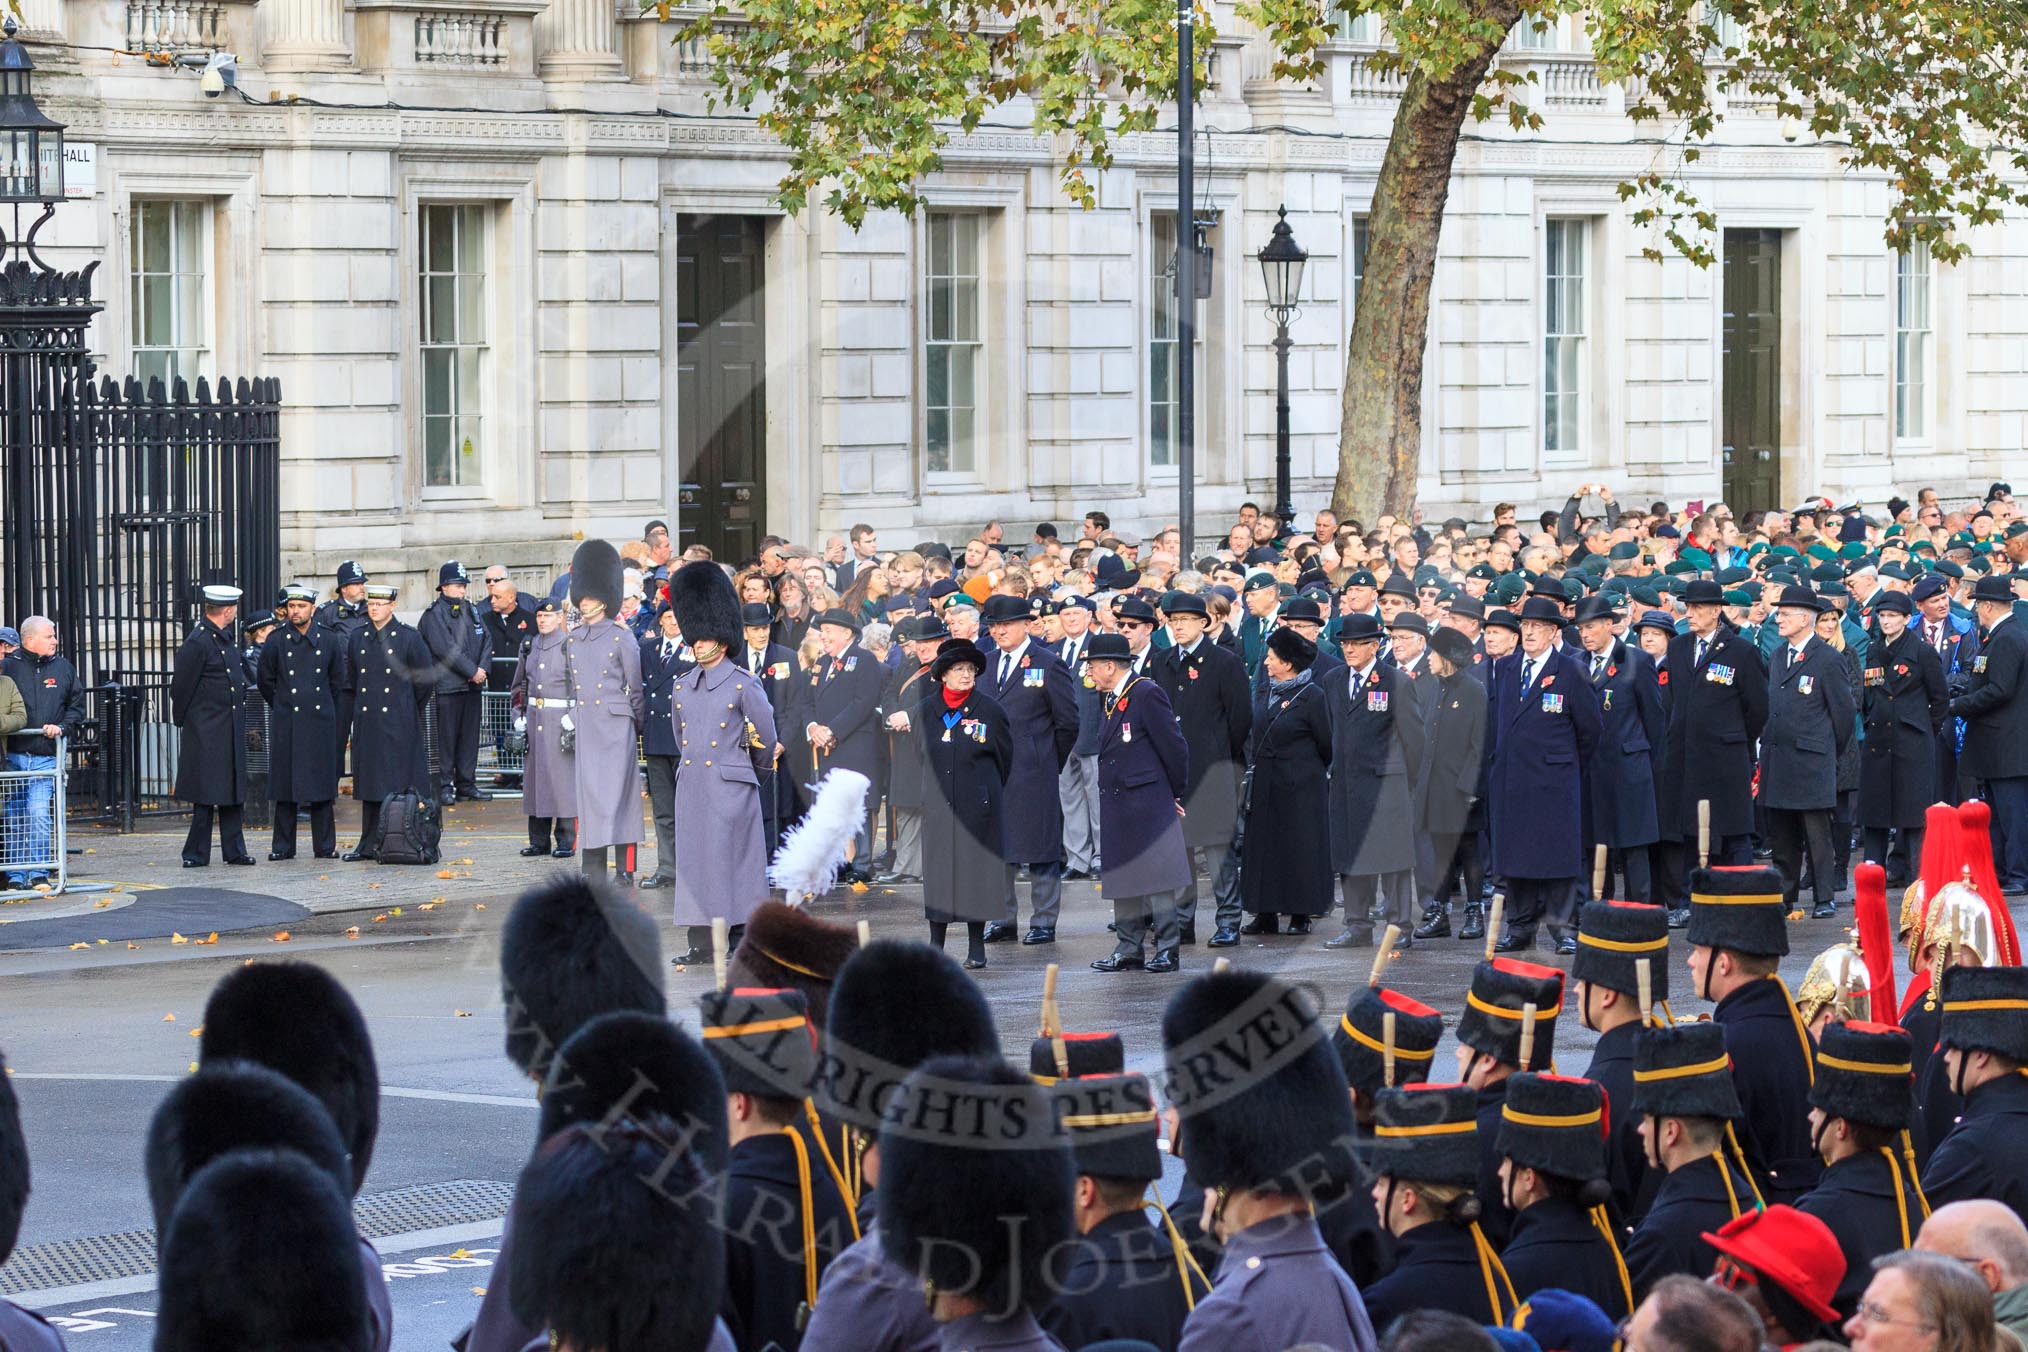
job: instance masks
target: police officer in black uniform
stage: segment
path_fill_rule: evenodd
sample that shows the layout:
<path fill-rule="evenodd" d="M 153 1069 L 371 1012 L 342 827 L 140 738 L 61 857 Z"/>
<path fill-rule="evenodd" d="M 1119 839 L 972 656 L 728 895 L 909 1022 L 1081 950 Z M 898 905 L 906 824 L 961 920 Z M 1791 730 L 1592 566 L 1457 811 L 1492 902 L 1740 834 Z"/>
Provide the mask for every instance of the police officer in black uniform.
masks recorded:
<path fill-rule="evenodd" d="M 368 623 L 365 596 L 369 576 L 358 562 L 346 559 L 337 569 L 335 595 L 317 608 L 315 618 L 317 623 L 336 634 L 341 645 L 348 648 L 351 634 Z M 336 736 L 339 774 L 343 775 L 346 767 L 345 746 L 350 732 L 354 693 L 349 671 L 346 683 L 335 692 L 337 707 Z"/>
<path fill-rule="evenodd" d="M 458 799 L 487 800 L 491 795 L 477 789 L 475 778 L 483 691 L 490 677 L 491 641 L 478 609 L 466 597 L 470 577 L 461 562 L 452 559 L 441 566 L 437 599 L 422 615 L 417 628 L 439 666 L 434 688 L 439 800 L 447 805 Z"/>
<path fill-rule="evenodd" d="M 397 588 L 385 584 L 367 586 L 368 623 L 351 632 L 346 660 L 356 693 L 351 732 L 354 795 L 361 806 L 361 845 L 373 836 L 384 798 L 394 793 L 429 791 L 424 716 L 437 671 L 432 654 L 418 632 L 393 615 Z M 342 857 L 350 862 L 372 858 L 357 845 Z"/>
<path fill-rule="evenodd" d="M 794 705 L 804 688 L 797 678 L 796 654 L 791 649 L 771 641 L 773 613 L 766 603 L 746 603 L 741 606 L 741 622 L 744 642 L 737 657 L 739 664 L 759 679 L 775 715 L 778 734 L 784 742 L 800 736 L 804 721 Z M 761 773 L 761 797 L 764 819 L 764 839 L 771 859 L 786 826 L 798 816 L 796 768 L 786 754 Z M 941 624 L 929 619 L 919 623 L 918 633 L 924 632 L 922 625 Z"/>
<path fill-rule="evenodd" d="M 275 806 L 270 861 L 294 858 L 298 805 L 308 806 L 315 858 L 337 858 L 334 807 L 339 775 L 338 691 L 350 685 L 342 637 L 315 621 L 316 596 L 307 586 L 286 588 L 288 620 L 263 644 L 256 681 L 268 707 L 269 795 Z"/>
<path fill-rule="evenodd" d="M 213 819 L 217 819 L 221 854 L 227 864 L 250 865 L 255 862 L 246 847 L 242 827 L 248 785 L 248 705 L 253 686 L 231 634 L 242 592 L 237 586 L 216 584 L 203 587 L 203 616 L 180 647 L 173 664 L 170 694 L 173 724 L 182 730 L 174 795 L 192 805 L 192 822 L 181 854 L 184 868 L 208 866 Z"/>

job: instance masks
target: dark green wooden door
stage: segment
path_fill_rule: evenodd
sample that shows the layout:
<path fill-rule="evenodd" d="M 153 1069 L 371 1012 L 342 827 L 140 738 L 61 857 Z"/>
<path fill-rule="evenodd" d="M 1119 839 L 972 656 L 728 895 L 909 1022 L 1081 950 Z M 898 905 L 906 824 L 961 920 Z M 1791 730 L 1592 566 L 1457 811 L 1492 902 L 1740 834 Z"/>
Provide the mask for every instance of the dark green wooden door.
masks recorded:
<path fill-rule="evenodd" d="M 1724 500 L 1737 512 L 1780 507 L 1781 351 L 1780 231 L 1749 228 L 1724 232 L 1723 283 L 1722 447 Z"/>
<path fill-rule="evenodd" d="M 763 286 L 763 217 L 685 214 L 678 218 L 678 429 L 679 457 L 678 544 L 703 543 L 718 560 L 735 564 L 755 555 L 765 519 L 765 348 Z"/>

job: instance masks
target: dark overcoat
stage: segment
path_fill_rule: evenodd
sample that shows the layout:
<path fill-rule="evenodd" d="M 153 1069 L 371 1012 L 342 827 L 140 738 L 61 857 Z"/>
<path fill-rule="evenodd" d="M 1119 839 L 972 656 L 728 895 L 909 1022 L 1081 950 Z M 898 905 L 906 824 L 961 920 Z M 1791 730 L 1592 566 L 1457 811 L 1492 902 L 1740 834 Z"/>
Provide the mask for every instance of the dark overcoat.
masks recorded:
<path fill-rule="evenodd" d="M 435 692 L 446 696 L 477 695 L 483 687 L 472 682 L 474 671 L 488 671 L 493 654 L 491 637 L 477 607 L 468 599 L 456 600 L 440 595 L 419 617 L 418 630 L 436 661 Z"/>
<path fill-rule="evenodd" d="M 1816 1188 L 1795 1203 L 1797 1209 L 1817 1217 L 1830 1228 L 1846 1258 L 1846 1273 L 1831 1301 L 1842 1318 L 1850 1318 L 1871 1278 L 1873 1258 L 1911 1246 L 1923 1219 L 1919 1205 L 1904 1183 L 1907 1235 L 1902 1234 L 1903 1214 L 1896 1200 L 1893 1170 L 1886 1155 L 1874 1150 L 1853 1155 L 1827 1166 Z"/>
<path fill-rule="evenodd" d="M 848 1208 L 821 1162 L 809 1171 L 814 1255 L 804 1254 L 798 1162 L 787 1132 L 752 1136 L 732 1146 L 724 1178 L 725 1280 L 720 1315 L 741 1349 L 796 1348 L 802 1335 L 796 1320 L 806 1289 L 805 1258 L 815 1263 L 819 1274 L 853 1240 Z"/>
<path fill-rule="evenodd" d="M 909 750 L 922 766 L 922 857 L 925 915 L 931 922 L 988 921 L 999 919 L 1007 777 L 1014 758 L 1014 736 L 1004 710 L 977 685 L 956 710 L 947 707 L 941 685 L 926 678 L 918 684 L 927 692 L 910 712 L 916 729 Z"/>
<path fill-rule="evenodd" d="M 1973 659 L 1968 690 L 1952 702 L 1951 714 L 1966 721 L 1960 767 L 1963 774 L 1977 780 L 2028 777 L 2028 624 L 2016 614 L 2004 619 L 1986 634 L 1979 655 Z"/>
<path fill-rule="evenodd" d="M 1240 893 L 1242 907 L 1248 911 L 1310 916 L 1330 914 L 1334 901 L 1334 877 L 1331 866 L 1331 823 L 1328 800 L 1333 738 L 1326 696 L 1313 682 L 1304 682 L 1288 695 L 1267 697 L 1252 717 L 1252 776 L 1247 812 L 1246 847 L 1241 856 Z"/>
<path fill-rule="evenodd" d="M 1938 799 L 1936 742 L 1939 728 L 1948 723 L 1949 698 L 1939 655 L 1908 629 L 1891 644 L 1883 639 L 1870 647 L 1868 663 L 1862 672 L 1864 723 L 1857 822 L 1867 828 L 1922 828 L 1927 807 Z"/>
<path fill-rule="evenodd" d="M 338 693 L 349 684 L 342 636 L 313 621 L 303 633 L 284 623 L 262 645 L 257 680 L 269 710 L 269 797 L 273 802 L 320 803 L 336 799 L 339 773 Z"/>
<path fill-rule="evenodd" d="M 878 712 L 887 669 L 855 641 L 835 658 L 820 656 L 816 666 L 806 674 L 797 712 L 805 724 L 826 726 L 837 739 L 833 747 L 816 755 L 815 770 L 808 778 L 813 783 L 834 766 L 852 770 L 877 783 L 885 731 L 879 725 Z M 796 766 L 798 776 L 805 774 L 805 766 Z"/>
<path fill-rule="evenodd" d="M 1800 1036 L 1783 984 L 1775 979 L 1752 980 L 1723 997 L 1714 1008 L 1712 1021 L 1722 1026 L 1742 1114 L 1736 1130 L 1751 1162 L 1771 1173 L 1764 1189 L 1769 1203 L 1792 1201 L 1815 1186 L 1823 1165 L 1812 1144 L 1808 1101 L 1814 1052 Z"/>
<path fill-rule="evenodd" d="M 1190 654 L 1174 646 L 1154 653 L 1147 672 L 1162 686 L 1176 714 L 1189 750 L 1190 783 L 1184 799 L 1188 814 L 1183 822 L 1186 842 L 1193 847 L 1224 848 L 1231 840 L 1238 807 L 1238 782 L 1245 764 L 1254 707 L 1243 661 L 1204 637 Z"/>
<path fill-rule="evenodd" d="M 1433 837 L 1457 837 L 1483 829 L 1485 822 L 1483 799 L 1486 772 L 1487 686 L 1469 670 L 1461 670 L 1439 683 L 1428 706 L 1425 745 L 1416 784 L 1415 814 L 1419 830 Z"/>
<path fill-rule="evenodd" d="M 1518 1299 L 1525 1301 L 1542 1289 L 1570 1290 L 1594 1302 L 1614 1321 L 1632 1313 L 1607 1239 L 1593 1223 L 1589 1214 L 1567 1197 L 1549 1197 L 1518 1212 L 1501 1259 Z"/>
<path fill-rule="evenodd" d="M 1424 744 L 1422 710 L 1409 677 L 1384 662 L 1378 662 L 1356 701 L 1351 696 L 1352 673 L 1343 665 L 1312 676 L 1323 686 L 1333 731 L 1329 796 L 1332 868 L 1335 874 L 1366 877 L 1409 870 L 1415 866 L 1413 794 Z"/>
<path fill-rule="evenodd" d="M 1669 714 L 1660 793 L 1661 826 L 1665 840 L 1695 842 L 1698 834 L 1698 802 L 1709 801 L 1714 849 L 1722 837 L 1751 834 L 1754 830 L 1753 770 L 1756 744 L 1767 718 L 1768 697 L 1765 667 L 1758 649 L 1721 622 L 1701 665 L 1696 662 L 1696 636 L 1680 633 L 1670 644 L 1666 668 L 1669 675 Z"/>
<path fill-rule="evenodd" d="M 1682 1165 L 1662 1179 L 1647 1215 L 1631 1235 L 1623 1249 L 1637 1303 L 1664 1277 L 1680 1273 L 1702 1280 L 1711 1274 L 1718 1253 L 1700 1236 L 1716 1232 L 1737 1215 L 1754 1209 L 1754 1196 L 1747 1180 L 1720 1152 Z"/>
<path fill-rule="evenodd" d="M 1770 662 L 1767 721 L 1761 733 L 1760 805 L 1772 810 L 1827 810 L 1835 807 L 1838 791 L 1838 758 L 1855 733 L 1854 694 L 1849 685 L 1843 654 L 1812 635 L 1796 662 L 1786 641 L 1778 645 Z"/>
<path fill-rule="evenodd" d="M 184 802 L 212 806 L 243 805 L 248 789 L 248 703 L 253 692 L 244 663 L 230 636 L 208 619 L 201 619 L 175 653 L 170 690 L 172 722 L 181 730 L 174 796 Z"/>
<path fill-rule="evenodd" d="M 761 773 L 763 810 L 768 825 L 767 844 L 771 853 L 782 828 L 800 812 L 799 774 L 807 774 L 811 763 L 804 732 L 805 720 L 799 704 L 807 684 L 799 674 L 794 651 L 771 643 L 757 650 L 742 645 L 739 651 L 740 665 L 750 674 L 758 677 L 774 714 L 778 739 L 785 749 L 780 760 Z"/>
<path fill-rule="evenodd" d="M 1935 647 L 1947 686 L 1953 675 L 1971 672 L 1982 647 L 1978 626 L 1953 614 L 1944 619 L 1940 645 Z M 1964 726 L 1961 719 L 1953 715 L 1942 720 L 1936 734 L 1936 780 L 1939 800 L 1957 804 L 1961 797 L 1959 786 L 1959 760 Z M 1917 616 L 1910 628 L 1926 631 L 1922 617 Z"/>
<path fill-rule="evenodd" d="M 1922 1174 L 1922 1187 L 1932 1209 L 1960 1200 L 1989 1197 L 2010 1207 L 2018 1215 L 2028 1215 L 2028 1077 L 2013 1073 L 1980 1085 L 1968 1095 L 1958 1124 L 1934 1148 Z"/>
<path fill-rule="evenodd" d="M 1414 1310 L 1437 1310 L 1456 1314 L 1483 1326 L 1500 1321 L 1490 1304 L 1476 1246 L 1469 1230 L 1446 1220 L 1436 1220 L 1413 1228 L 1394 1239 L 1395 1263 L 1388 1275 L 1361 1290 L 1369 1315 L 1376 1327 L 1384 1331 L 1396 1317 Z M 1495 1276 L 1496 1289 L 1504 1309 L 1507 1295 Z"/>
<path fill-rule="evenodd" d="M 1063 818 L 1058 788 L 1060 773 L 1076 743 L 1078 718 L 1073 676 L 1047 645 L 1030 640 L 1002 682 L 999 676 L 1002 654 L 989 646 L 979 683 L 1001 707 L 1014 736 L 1014 757 L 1007 777 L 1001 858 L 1010 863 L 1044 863 L 1063 859 Z"/>
<path fill-rule="evenodd" d="M 1106 843 L 1103 885 L 1106 898 L 1116 901 L 1187 887 L 1192 875 L 1177 808 L 1188 785 L 1188 749 L 1159 683 L 1140 676 L 1124 682 L 1105 713 L 1098 763 L 1101 837 Z"/>
<path fill-rule="evenodd" d="M 1609 1135 L 1606 1146 L 1607 1177 L 1613 1188 L 1616 1213 L 1629 1224 L 1637 1224 L 1646 1213 L 1662 1175 L 1650 1166 L 1638 1130 L 1641 1118 L 1631 1111 L 1633 1084 L 1633 1049 L 1639 1030 L 1638 1021 L 1619 1025 L 1600 1035 L 1583 1076 L 1605 1089 Z"/>
<path fill-rule="evenodd" d="M 1652 845 L 1660 839 L 1656 761 L 1666 736 L 1666 716 L 1652 659 L 1637 647 L 1616 641 L 1606 654 L 1606 666 L 1592 681 L 1600 702 L 1602 728 L 1597 748 L 1586 767 L 1589 808 L 1589 841 L 1620 849 Z"/>
<path fill-rule="evenodd" d="M 651 756 L 673 756 L 678 754 L 671 700 L 677 678 L 695 666 L 687 647 L 678 640 L 667 640 L 656 632 L 639 640 L 640 677 L 644 695 L 644 719 L 641 737 L 643 754 Z"/>
<path fill-rule="evenodd" d="M 1490 687 L 1488 720 L 1491 757 L 1487 796 L 1491 803 L 1492 872 L 1507 878 L 1556 879 L 1583 877 L 1583 769 L 1595 753 L 1600 734 L 1600 701 L 1584 665 L 1561 651 L 1546 652 L 1538 663 L 1533 684 L 1524 691 L 1520 686 L 1525 656 L 1519 650 L 1498 661 Z"/>
<path fill-rule="evenodd" d="M 1075 1349 L 1108 1339 L 1139 1339 L 1164 1350 L 1177 1346 L 1190 1308 L 1174 1247 L 1143 1211 L 1136 1209 L 1105 1218 L 1072 1244 L 1057 1270 L 1055 1299 L 1039 1314 L 1041 1326 L 1067 1348 Z M 1187 1277 L 1193 1297 L 1201 1299 L 1209 1287 L 1193 1273 Z"/>
<path fill-rule="evenodd" d="M 356 690 L 350 739 L 354 797 L 363 802 L 377 802 L 394 793 L 427 788 L 429 781 L 425 711 L 437 673 L 430 651 L 415 629 L 392 617 L 384 628 L 375 629 L 370 623 L 352 632 L 347 658 Z"/>
<path fill-rule="evenodd" d="M 919 810 L 923 807 L 924 769 L 917 706 L 933 685 L 928 676 L 928 665 L 906 656 L 889 674 L 881 705 L 883 719 L 897 712 L 906 714 L 912 722 L 907 732 L 889 731 L 890 761 L 888 801 L 897 810 Z"/>

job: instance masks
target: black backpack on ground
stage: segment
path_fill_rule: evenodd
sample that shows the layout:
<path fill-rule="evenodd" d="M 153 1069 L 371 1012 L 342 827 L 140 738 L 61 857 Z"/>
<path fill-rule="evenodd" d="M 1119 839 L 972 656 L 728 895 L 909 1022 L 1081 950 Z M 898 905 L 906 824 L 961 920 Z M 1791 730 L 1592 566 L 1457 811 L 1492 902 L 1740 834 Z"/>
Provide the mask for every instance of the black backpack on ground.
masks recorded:
<path fill-rule="evenodd" d="M 430 797 L 412 790 L 403 790 L 383 798 L 373 840 L 365 842 L 366 852 L 374 854 L 381 864 L 431 865 L 439 862 L 442 821 L 439 808 Z"/>

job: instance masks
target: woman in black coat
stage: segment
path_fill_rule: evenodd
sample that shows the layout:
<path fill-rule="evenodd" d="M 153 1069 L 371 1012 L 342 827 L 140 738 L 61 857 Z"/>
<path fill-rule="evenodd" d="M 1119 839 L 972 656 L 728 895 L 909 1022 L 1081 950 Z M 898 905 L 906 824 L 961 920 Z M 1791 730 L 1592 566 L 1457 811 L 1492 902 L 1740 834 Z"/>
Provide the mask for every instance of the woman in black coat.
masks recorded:
<path fill-rule="evenodd" d="M 1861 749 L 1857 820 L 1863 835 L 1862 858 L 1887 864 L 1890 830 L 1901 831 L 1911 869 L 1919 859 L 1926 811 L 1938 795 L 1934 735 L 1948 717 L 1949 700 L 1940 655 L 1909 628 L 1913 607 L 1906 594 L 1883 591 L 1875 600 L 1874 612 L 1881 636 L 1869 648 L 1860 686 L 1864 739 Z"/>
<path fill-rule="evenodd" d="M 1416 828 L 1430 837 L 1438 876 L 1424 885 L 1439 913 L 1418 931 L 1418 938 L 1448 934 L 1453 884 L 1462 873 L 1467 910 L 1461 940 L 1484 937 L 1480 898 L 1486 870 L 1478 845 L 1485 825 L 1484 780 L 1488 687 L 1472 675 L 1472 644 L 1461 632 L 1442 627 L 1431 637 L 1431 667 L 1439 682 L 1426 721 L 1427 744 L 1415 790 Z"/>
<path fill-rule="evenodd" d="M 1286 627 L 1271 632 L 1263 660 L 1270 683 L 1255 704 L 1248 776 L 1242 807 L 1245 824 L 1240 877 L 1242 908 L 1274 923 L 1279 914 L 1291 915 L 1290 933 L 1308 933 L 1312 917 L 1330 914 L 1335 900 L 1328 811 L 1328 771 L 1332 750 L 1332 733 L 1324 694 L 1310 681 L 1317 645 Z"/>
<path fill-rule="evenodd" d="M 975 684 L 988 659 L 967 639 L 949 639 L 940 646 L 930 669 L 930 689 L 915 710 L 914 721 L 923 759 L 922 834 L 924 903 L 933 943 L 942 948 L 950 922 L 965 922 L 969 949 L 963 966 L 974 970 L 985 967 L 984 925 L 999 918 L 1004 784 L 1013 756 L 1012 732 L 1001 706 Z"/>

